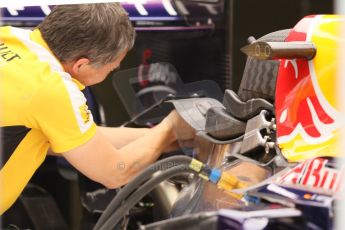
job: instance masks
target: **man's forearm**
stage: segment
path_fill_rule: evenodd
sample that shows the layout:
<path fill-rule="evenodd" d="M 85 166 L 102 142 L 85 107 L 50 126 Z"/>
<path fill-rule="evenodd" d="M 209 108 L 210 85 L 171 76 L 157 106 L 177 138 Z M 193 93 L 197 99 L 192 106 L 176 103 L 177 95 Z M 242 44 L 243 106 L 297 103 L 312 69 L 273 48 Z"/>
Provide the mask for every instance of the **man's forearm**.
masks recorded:
<path fill-rule="evenodd" d="M 103 134 L 112 144 L 115 148 L 119 149 L 139 138 L 145 135 L 150 129 L 146 128 L 137 128 L 117 127 L 99 127 L 99 128 Z"/>
<path fill-rule="evenodd" d="M 146 134 L 120 149 L 118 153 L 122 155 L 117 157 L 118 160 L 115 169 L 118 175 L 123 175 L 126 177 L 121 179 L 125 184 L 138 173 L 151 164 L 157 159 L 164 150 L 176 140 L 175 135 L 171 132 L 171 128 L 166 127 L 165 124 L 161 124 L 149 130 Z M 119 173 L 122 169 L 125 173 L 123 174 Z"/>
<path fill-rule="evenodd" d="M 175 125 L 180 123 L 179 118 L 176 113 L 170 113 L 161 123 L 150 129 L 144 130 L 142 134 L 136 136 L 137 138 L 120 148 L 116 148 L 105 136 L 99 127 L 94 136 L 87 142 L 67 152 L 63 153 L 63 156 L 76 168 L 90 178 L 110 188 L 115 188 L 127 183 L 142 170 L 157 160 L 161 153 L 162 153 L 177 140 L 176 129 L 179 128 L 183 132 L 189 132 L 188 128 L 183 125 Z M 192 139 L 194 134 L 182 135 L 182 140 Z M 112 136 L 121 134 L 121 132 L 113 134 L 111 132 L 104 131 Z M 124 134 L 117 138 L 119 139 L 123 138 Z"/>
<path fill-rule="evenodd" d="M 150 130 L 144 135 L 140 137 L 119 149 L 114 147 L 104 136 L 103 132 L 101 130 L 97 129 L 96 133 L 91 140 L 80 146 L 63 154 L 64 157 L 76 168 L 91 179 L 100 183 L 110 188 L 115 188 L 127 183 L 141 171 L 155 161 L 160 155 L 172 142 L 177 141 L 171 127 L 165 123 L 164 124 L 160 124 Z"/>

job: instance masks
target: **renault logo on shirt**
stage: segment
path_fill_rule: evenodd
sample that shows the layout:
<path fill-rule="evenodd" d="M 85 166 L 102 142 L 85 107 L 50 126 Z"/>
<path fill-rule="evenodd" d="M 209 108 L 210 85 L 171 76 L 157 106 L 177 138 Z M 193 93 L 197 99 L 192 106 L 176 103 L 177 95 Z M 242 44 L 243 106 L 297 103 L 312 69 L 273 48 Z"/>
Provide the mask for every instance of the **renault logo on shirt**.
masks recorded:
<path fill-rule="evenodd" d="M 1 43 L 0 41 L 0 66 L 4 65 L 7 62 L 9 62 L 15 59 L 21 59 L 21 57 L 17 54 L 10 50 L 9 47 L 6 46 L 5 43 Z"/>
<path fill-rule="evenodd" d="M 90 114 L 91 114 L 89 110 L 88 111 L 88 106 L 85 104 L 84 104 L 80 106 L 79 109 L 81 116 L 85 125 L 87 123 L 90 121 Z"/>

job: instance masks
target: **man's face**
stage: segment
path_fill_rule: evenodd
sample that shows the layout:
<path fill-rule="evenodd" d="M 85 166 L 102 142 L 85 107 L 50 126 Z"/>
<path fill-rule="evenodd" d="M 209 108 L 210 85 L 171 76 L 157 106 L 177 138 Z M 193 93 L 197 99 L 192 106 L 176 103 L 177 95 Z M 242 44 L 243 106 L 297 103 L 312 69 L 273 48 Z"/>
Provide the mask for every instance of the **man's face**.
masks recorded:
<path fill-rule="evenodd" d="M 121 62 L 127 54 L 127 50 L 119 55 L 119 57 L 112 62 L 104 65 L 98 66 L 96 67 L 88 62 L 82 63 L 82 64 L 78 66 L 77 71 L 73 70 L 73 72 L 69 71 L 73 78 L 77 79 L 77 80 L 85 86 L 88 86 L 96 84 L 102 82 L 109 74 L 109 73 L 118 68 L 119 68 Z"/>

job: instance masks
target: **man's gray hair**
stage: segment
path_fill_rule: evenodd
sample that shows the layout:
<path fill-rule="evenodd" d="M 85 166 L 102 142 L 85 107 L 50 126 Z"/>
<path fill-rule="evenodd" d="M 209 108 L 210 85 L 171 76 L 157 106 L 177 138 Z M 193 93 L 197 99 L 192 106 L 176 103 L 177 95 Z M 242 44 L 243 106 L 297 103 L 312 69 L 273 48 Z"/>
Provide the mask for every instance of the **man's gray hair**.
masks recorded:
<path fill-rule="evenodd" d="M 122 53 L 131 49 L 133 46 L 135 38 L 135 32 L 128 17 L 127 12 L 123 9 L 119 3 L 99 3 L 97 4 L 83 4 L 59 5 L 54 7 L 49 15 L 40 23 L 38 27 L 49 47 L 57 58 L 62 62 L 73 61 L 82 58 L 89 58 L 94 65 L 102 65 L 113 61 Z"/>

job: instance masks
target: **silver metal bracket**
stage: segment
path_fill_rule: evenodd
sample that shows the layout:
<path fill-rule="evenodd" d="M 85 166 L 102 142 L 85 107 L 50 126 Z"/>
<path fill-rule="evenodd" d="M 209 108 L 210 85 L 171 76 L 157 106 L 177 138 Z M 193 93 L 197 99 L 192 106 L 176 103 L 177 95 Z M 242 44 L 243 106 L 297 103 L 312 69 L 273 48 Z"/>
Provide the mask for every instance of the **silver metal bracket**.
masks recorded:
<path fill-rule="evenodd" d="M 249 120 L 248 120 L 245 133 L 241 147 L 240 154 L 242 154 L 253 151 L 259 147 L 264 147 L 267 154 L 273 147 L 274 149 L 275 144 L 270 135 L 274 133 L 276 129 L 275 120 L 273 119 L 269 121 L 267 120 L 268 112 L 263 109 L 258 115 Z"/>
<path fill-rule="evenodd" d="M 269 120 L 269 112 L 262 110 L 258 115 L 247 121 L 246 132 L 242 141 L 239 153 L 233 153 L 229 155 L 243 161 L 250 162 L 257 165 L 264 167 L 271 167 L 272 172 L 278 167 L 284 166 L 288 163 L 281 153 L 280 149 L 276 143 L 276 139 L 275 135 L 276 129 L 275 119 L 273 118 Z"/>

